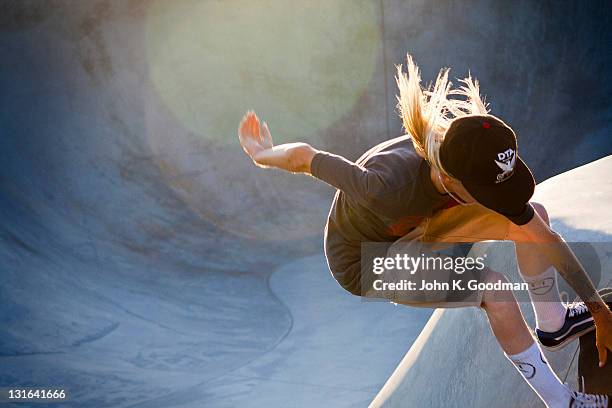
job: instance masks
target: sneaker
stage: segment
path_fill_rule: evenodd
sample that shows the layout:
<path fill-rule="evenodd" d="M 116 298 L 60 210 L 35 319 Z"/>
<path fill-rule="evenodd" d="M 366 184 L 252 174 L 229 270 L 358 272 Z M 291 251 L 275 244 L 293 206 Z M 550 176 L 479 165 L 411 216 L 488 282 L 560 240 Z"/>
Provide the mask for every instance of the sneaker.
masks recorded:
<path fill-rule="evenodd" d="M 572 391 L 572 394 L 569 406 L 569 408 L 608 408 L 608 403 L 609 397 L 605 395 L 592 394 L 588 394 L 575 391 Z"/>
<path fill-rule="evenodd" d="M 550 350 L 557 350 L 563 347 L 574 339 L 594 330 L 595 328 L 593 319 L 586 305 L 582 302 L 576 302 L 568 304 L 564 324 L 557 332 L 545 332 L 536 328 L 536 335 L 541 345 Z"/>

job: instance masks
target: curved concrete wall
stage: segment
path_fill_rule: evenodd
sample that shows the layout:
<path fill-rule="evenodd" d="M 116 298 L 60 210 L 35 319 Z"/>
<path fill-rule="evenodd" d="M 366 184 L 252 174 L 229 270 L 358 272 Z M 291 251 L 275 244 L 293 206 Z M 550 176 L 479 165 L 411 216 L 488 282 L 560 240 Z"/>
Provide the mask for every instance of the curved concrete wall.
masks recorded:
<path fill-rule="evenodd" d="M 6 384 L 22 381 L 76 383 L 90 406 L 109 404 L 111 393 L 116 406 L 168 395 L 168 389 L 199 385 L 205 394 L 183 405 L 205 401 L 208 382 L 273 349 L 292 329 L 292 313 L 268 287 L 272 270 L 307 254 L 321 254 L 321 236 L 332 189 L 309 178 L 255 169 L 240 150 L 235 135 L 237 122 L 246 109 L 254 108 L 269 122 L 276 141 L 303 140 L 353 159 L 372 145 L 402 132 L 395 106 L 394 64 L 403 63 L 407 51 L 414 55 L 428 82 L 441 66 L 452 66 L 454 75 L 476 74 L 495 112 L 518 130 L 522 154 L 540 179 L 610 153 L 610 81 L 604 81 L 610 62 L 610 10 L 606 3 L 519 1 L 509 7 L 503 2 L 352 0 L 292 2 L 277 0 L 206 2 L 191 0 L 172 2 L 158 0 L 38 1 L 14 0 L 0 3 L 0 263 L 0 360 L 0 379 Z M 406 323 L 408 332 L 394 331 L 399 351 L 405 350 L 420 328 Z M 395 351 L 382 367 L 381 383 L 402 353 Z M 333 334 L 339 339 L 358 336 L 359 326 L 350 324 L 351 331 Z M 135 378 L 128 395 L 115 395 L 128 378 Z M 89 364 L 102 356 L 106 363 L 93 370 Z M 377 385 L 363 392 L 376 393 Z"/>

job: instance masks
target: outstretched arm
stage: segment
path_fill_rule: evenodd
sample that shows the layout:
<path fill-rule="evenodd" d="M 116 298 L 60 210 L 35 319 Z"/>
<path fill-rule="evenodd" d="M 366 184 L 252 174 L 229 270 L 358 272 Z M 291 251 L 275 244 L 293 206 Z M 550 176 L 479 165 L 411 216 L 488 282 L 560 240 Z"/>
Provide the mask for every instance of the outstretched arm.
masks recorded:
<path fill-rule="evenodd" d="M 254 112 L 250 111 L 243 117 L 238 129 L 239 140 L 244 150 L 257 166 L 267 168 L 276 168 L 295 173 L 304 173 L 309 174 L 341 190 L 346 194 L 359 202 L 366 202 L 371 193 L 379 188 L 383 182 L 378 174 L 363 167 L 341 156 L 318 150 L 305 143 L 290 143 L 274 146 L 267 123 L 260 124 L 260 120 Z"/>

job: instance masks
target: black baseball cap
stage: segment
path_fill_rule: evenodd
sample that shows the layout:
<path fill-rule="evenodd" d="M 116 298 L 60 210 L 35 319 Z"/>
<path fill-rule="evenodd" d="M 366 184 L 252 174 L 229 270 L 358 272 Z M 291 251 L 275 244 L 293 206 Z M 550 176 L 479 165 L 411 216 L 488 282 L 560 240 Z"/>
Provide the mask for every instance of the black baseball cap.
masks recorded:
<path fill-rule="evenodd" d="M 444 171 L 461 182 L 468 192 L 482 205 L 511 219 L 514 223 L 521 225 L 530 221 L 534 214 L 533 209 L 528 203 L 534 192 L 535 180 L 530 170 L 518 155 L 517 139 L 513 130 L 500 119 L 492 115 L 470 115 L 452 120 L 440 149 L 440 161 Z"/>

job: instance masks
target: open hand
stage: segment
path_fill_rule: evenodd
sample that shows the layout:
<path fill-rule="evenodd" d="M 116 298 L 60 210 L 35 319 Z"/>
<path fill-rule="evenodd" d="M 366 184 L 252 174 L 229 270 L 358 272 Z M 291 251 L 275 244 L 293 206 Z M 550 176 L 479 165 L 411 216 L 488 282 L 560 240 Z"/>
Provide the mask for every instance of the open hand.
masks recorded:
<path fill-rule="evenodd" d="M 595 323 L 596 327 L 596 345 L 598 350 L 599 358 L 599 366 L 602 367 L 606 364 L 607 359 L 608 351 L 612 351 L 612 312 L 607 311 L 607 313 L 602 315 L 602 317 L 596 319 Z"/>
<path fill-rule="evenodd" d="M 260 121 L 256 114 L 252 111 L 248 111 L 242 119 L 239 125 L 238 134 L 240 142 L 245 152 L 255 161 L 255 156 L 262 151 L 273 147 L 273 142 L 267 123 L 263 122 L 263 127 L 260 127 Z"/>
<path fill-rule="evenodd" d="M 256 114 L 252 111 L 248 111 L 242 119 L 238 128 L 238 134 L 240 143 L 244 151 L 253 161 L 258 167 L 272 167 L 294 172 L 309 172 L 312 158 L 316 152 L 311 146 L 305 143 L 290 143 L 274 146 L 270 131 L 266 122 L 260 125 L 260 121 Z"/>

